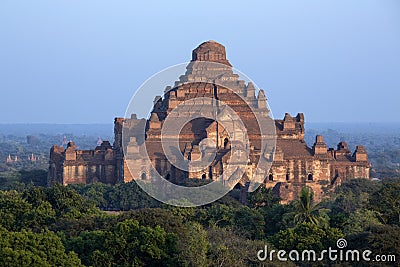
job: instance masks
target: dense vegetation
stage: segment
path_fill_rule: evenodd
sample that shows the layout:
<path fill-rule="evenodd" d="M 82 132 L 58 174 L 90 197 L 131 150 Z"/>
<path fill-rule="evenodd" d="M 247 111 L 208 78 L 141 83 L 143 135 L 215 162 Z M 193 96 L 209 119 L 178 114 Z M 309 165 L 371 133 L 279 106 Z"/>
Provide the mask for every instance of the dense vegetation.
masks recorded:
<path fill-rule="evenodd" d="M 315 203 L 311 192 L 305 188 L 299 199 L 283 206 L 270 190 L 262 188 L 247 196 L 247 205 L 237 202 L 239 192 L 235 190 L 215 203 L 196 208 L 177 208 L 159 203 L 146 194 L 133 182 L 114 186 L 102 184 L 45 187 L 47 174 L 49 148 L 55 143 L 59 144 L 66 135 L 68 140 L 72 139 L 84 149 L 95 148 L 98 136 L 48 133 L 36 134 L 36 138 L 28 140 L 27 136 L 19 134 L 0 134 L 0 266 L 259 266 L 263 264 L 270 266 L 329 266 L 343 266 L 347 262 L 281 262 L 277 260 L 261 262 L 257 259 L 257 252 L 267 246 L 269 250 L 313 249 L 317 251 L 336 246 L 336 242 L 340 237 L 347 240 L 349 249 L 369 249 L 375 254 L 396 255 L 397 264 L 400 260 L 400 179 L 394 180 L 388 178 L 400 178 L 399 163 L 400 141 L 398 131 L 341 133 L 334 130 L 307 130 L 306 141 L 311 146 L 316 134 L 323 134 L 328 146 L 333 147 L 341 140 L 346 140 L 353 151 L 355 144 L 365 144 L 372 166 L 372 177 L 379 177 L 383 181 L 353 180 L 340 186 L 322 203 Z M 9 154 L 20 158 L 17 162 L 5 163 Z M 40 156 L 40 160 L 33 162 L 26 159 L 33 153 Z M 99 135 L 105 140 L 109 140 L 105 133 Z M 386 266 L 395 266 L 394 262 L 388 262 Z M 348 262 L 348 267 L 355 264 Z"/>
<path fill-rule="evenodd" d="M 342 185 L 323 203 L 314 203 L 312 192 L 304 188 L 299 199 L 283 206 L 270 190 L 261 188 L 248 196 L 247 205 L 243 205 L 229 195 L 212 204 L 196 208 L 178 208 L 162 204 L 149 197 L 133 182 L 114 186 L 101 184 L 66 186 L 56 185 L 50 188 L 21 184 L 0 192 L 0 266 L 259 266 L 260 262 L 257 258 L 257 251 L 265 247 L 292 250 L 312 249 L 320 251 L 330 246 L 335 247 L 338 239 L 344 237 L 351 248 L 372 250 L 374 254 L 389 254 L 400 255 L 400 180 L 381 182 L 357 179 Z M 271 266 L 307 265 L 307 262 L 280 262 L 275 259 Z M 325 261 L 321 265 L 332 264 Z"/>

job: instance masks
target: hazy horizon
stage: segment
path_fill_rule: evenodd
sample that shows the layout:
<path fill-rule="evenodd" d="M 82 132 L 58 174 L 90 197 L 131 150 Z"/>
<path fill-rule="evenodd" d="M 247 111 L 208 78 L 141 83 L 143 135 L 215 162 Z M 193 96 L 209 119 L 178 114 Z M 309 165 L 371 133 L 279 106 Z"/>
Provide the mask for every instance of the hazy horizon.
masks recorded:
<path fill-rule="evenodd" d="M 79 124 L 69 123 L 0 123 L 0 135 L 14 135 L 18 136 L 48 134 L 53 135 L 63 134 L 86 135 L 104 137 L 110 139 L 113 135 L 113 122 L 108 123 L 83 123 Z M 378 123 L 346 122 L 305 122 L 305 129 L 307 135 L 310 131 L 317 131 L 322 132 L 330 130 L 336 131 L 339 133 L 369 133 L 380 134 L 389 133 L 391 134 L 396 133 L 400 133 L 400 123 Z"/>

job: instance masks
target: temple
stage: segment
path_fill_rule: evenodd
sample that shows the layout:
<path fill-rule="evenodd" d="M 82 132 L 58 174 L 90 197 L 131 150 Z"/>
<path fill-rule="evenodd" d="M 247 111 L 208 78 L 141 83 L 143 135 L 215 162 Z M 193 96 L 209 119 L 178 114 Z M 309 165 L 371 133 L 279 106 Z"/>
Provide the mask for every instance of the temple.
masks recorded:
<path fill-rule="evenodd" d="M 249 142 L 249 155 L 244 174 L 240 179 L 237 187 L 245 187 L 253 175 L 260 159 L 269 155 L 264 155 L 261 139 L 263 137 L 256 119 L 261 117 L 265 123 L 273 125 L 274 143 L 270 167 L 261 172 L 263 185 L 274 190 L 284 202 L 295 199 L 303 186 L 311 186 L 317 200 L 322 199 L 327 190 L 349 179 L 370 177 L 370 165 L 367 154 L 363 146 L 357 146 L 354 152 L 350 151 L 347 144 L 343 141 L 338 144 L 336 149 L 327 147 L 322 136 L 318 135 L 312 147 L 308 147 L 304 140 L 304 116 L 301 112 L 294 116 L 286 113 L 283 119 L 273 120 L 270 115 L 264 91 L 255 87 L 252 83 L 240 79 L 238 74 L 234 73 L 231 63 L 227 60 L 224 46 L 214 41 L 201 43 L 192 53 L 192 59 L 186 69 L 186 73 L 177 79 L 173 87 L 167 86 L 163 96 L 155 96 L 152 113 L 148 118 L 137 118 L 134 113 L 128 118 L 114 118 L 114 144 L 104 141 L 93 150 L 78 150 L 73 142 L 68 143 L 66 149 L 55 145 L 50 149 L 50 159 L 48 184 L 57 183 L 68 184 L 100 182 L 114 184 L 130 181 L 134 179 L 151 180 L 154 168 L 165 179 L 177 184 L 188 179 L 198 179 L 215 180 L 225 172 L 231 160 L 231 151 L 235 145 L 228 130 L 222 125 L 230 125 L 228 121 L 219 124 L 216 120 L 210 119 L 213 112 L 218 112 L 222 120 L 227 109 L 213 104 L 212 109 L 203 112 L 211 115 L 207 117 L 197 117 L 185 124 L 179 133 L 179 155 L 189 162 L 204 158 L 211 149 L 216 153 L 210 165 L 203 169 L 182 170 L 170 163 L 161 146 L 162 129 L 168 119 L 178 119 L 179 113 L 173 111 L 178 106 L 202 97 L 224 103 L 236 113 L 246 128 Z M 184 114 L 195 115 L 198 110 L 192 110 L 188 104 Z M 144 150 L 152 165 L 147 163 L 139 156 Z M 233 134 L 241 135 L 240 127 L 234 126 Z M 213 63 L 212 67 L 203 64 Z M 167 138 L 174 138 L 167 133 Z M 142 128 L 145 134 L 139 133 Z"/>

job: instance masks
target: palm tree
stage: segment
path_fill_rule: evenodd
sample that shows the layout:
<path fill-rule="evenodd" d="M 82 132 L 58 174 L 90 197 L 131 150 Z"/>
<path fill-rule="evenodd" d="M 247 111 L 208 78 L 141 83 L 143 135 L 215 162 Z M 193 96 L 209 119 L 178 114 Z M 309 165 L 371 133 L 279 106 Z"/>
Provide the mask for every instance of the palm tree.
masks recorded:
<path fill-rule="evenodd" d="M 308 222 L 315 224 L 320 224 L 321 212 L 326 210 L 321 207 L 320 203 L 314 203 L 314 197 L 312 189 L 308 187 L 303 187 L 300 193 L 299 199 L 295 203 L 295 208 L 294 217 L 295 223 Z"/>

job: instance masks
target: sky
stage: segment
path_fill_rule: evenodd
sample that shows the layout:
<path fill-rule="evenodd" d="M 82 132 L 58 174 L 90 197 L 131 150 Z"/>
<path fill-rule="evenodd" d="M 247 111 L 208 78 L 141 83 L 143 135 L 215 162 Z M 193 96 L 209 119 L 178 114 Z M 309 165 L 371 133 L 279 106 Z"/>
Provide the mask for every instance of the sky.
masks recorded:
<path fill-rule="evenodd" d="M 304 113 L 307 122 L 400 122 L 400 0 L 336 0 L 224 1 L 159 1 L 43 0 L 28 1 L 2 0 L 0 4 L 0 123 L 111 123 L 114 117 L 123 117 L 128 104 L 136 89 L 152 75 L 170 66 L 189 61 L 191 57 L 191 51 L 204 41 L 211 40 L 218 41 L 226 47 L 227 56 L 232 65 L 252 79 L 259 87 L 264 89 L 274 118 L 283 118 L 286 111 L 295 116 L 299 111 Z"/>

